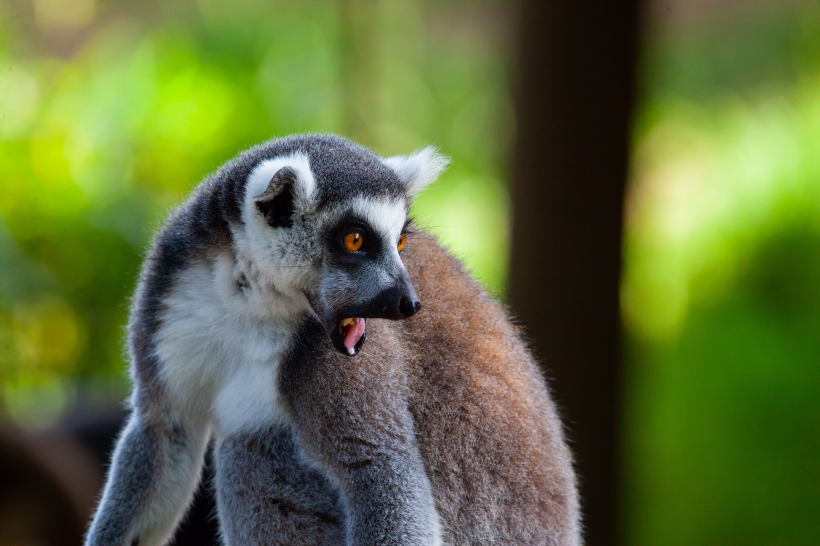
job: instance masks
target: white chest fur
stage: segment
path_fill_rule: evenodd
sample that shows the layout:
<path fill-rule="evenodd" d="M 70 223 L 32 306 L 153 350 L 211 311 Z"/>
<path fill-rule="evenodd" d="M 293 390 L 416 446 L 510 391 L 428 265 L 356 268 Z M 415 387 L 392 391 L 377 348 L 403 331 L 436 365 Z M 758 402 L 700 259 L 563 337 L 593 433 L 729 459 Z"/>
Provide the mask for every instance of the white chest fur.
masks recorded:
<path fill-rule="evenodd" d="M 283 415 L 277 387 L 278 369 L 293 329 L 293 321 L 275 315 L 261 316 L 257 313 L 259 294 L 254 294 L 256 288 L 238 289 L 231 270 L 218 264 L 201 263 L 182 272 L 165 302 L 165 307 L 157 337 L 157 354 L 161 363 L 161 375 L 171 399 L 171 408 L 191 418 L 209 420 L 217 437 L 239 430 L 253 429 L 281 419 Z"/>

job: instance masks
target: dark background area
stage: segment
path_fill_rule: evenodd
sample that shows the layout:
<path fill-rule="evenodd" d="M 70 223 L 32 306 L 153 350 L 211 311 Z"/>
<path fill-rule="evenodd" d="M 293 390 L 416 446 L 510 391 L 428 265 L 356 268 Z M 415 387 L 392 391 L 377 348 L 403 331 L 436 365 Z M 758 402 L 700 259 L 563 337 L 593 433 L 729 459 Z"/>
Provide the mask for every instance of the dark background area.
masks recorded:
<path fill-rule="evenodd" d="M 638 1 L 614 3 L 605 7 L 591 2 L 532 2 L 522 4 L 516 102 L 517 130 L 512 184 L 513 208 L 512 251 L 508 294 L 511 307 L 532 337 L 533 348 L 540 354 L 569 426 L 579 473 L 587 545 L 612 545 L 617 539 L 618 464 L 622 374 L 620 353 L 619 300 L 623 206 L 628 166 L 630 129 L 636 83 L 640 12 Z"/>
<path fill-rule="evenodd" d="M 820 7 L 811 1 L 650 0 L 607 7 L 595 2 L 348 0 L 339 3 L 234 1 L 0 0 L 0 536 L 0 544 L 78 544 L 97 497 L 129 388 L 122 345 L 130 295 L 144 251 L 161 220 L 203 176 L 242 149 L 269 137 L 307 130 L 344 133 L 386 156 L 434 143 L 453 160 L 451 168 L 414 205 L 418 223 L 437 234 L 526 327 L 563 411 L 578 463 L 589 544 L 817 544 L 820 539 L 820 222 Z M 215 528 L 207 474 L 195 507 L 177 543 L 205 545 Z"/>

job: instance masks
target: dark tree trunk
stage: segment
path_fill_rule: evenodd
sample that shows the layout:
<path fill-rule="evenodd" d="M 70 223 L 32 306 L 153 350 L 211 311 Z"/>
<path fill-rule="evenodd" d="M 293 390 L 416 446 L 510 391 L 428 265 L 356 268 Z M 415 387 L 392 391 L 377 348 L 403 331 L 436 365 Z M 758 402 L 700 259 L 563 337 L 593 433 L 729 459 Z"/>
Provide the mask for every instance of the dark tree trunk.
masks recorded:
<path fill-rule="evenodd" d="M 563 408 L 580 475 L 586 539 L 589 546 L 610 545 L 618 541 L 616 524 L 619 474 L 620 397 L 622 373 L 620 348 L 619 291 L 623 205 L 628 166 L 630 121 L 634 97 L 639 27 L 639 1 L 595 2 L 588 0 L 525 0 L 521 8 L 518 75 L 516 103 L 517 127 L 513 190 L 514 217 L 509 301 L 545 365 L 557 401 Z"/>

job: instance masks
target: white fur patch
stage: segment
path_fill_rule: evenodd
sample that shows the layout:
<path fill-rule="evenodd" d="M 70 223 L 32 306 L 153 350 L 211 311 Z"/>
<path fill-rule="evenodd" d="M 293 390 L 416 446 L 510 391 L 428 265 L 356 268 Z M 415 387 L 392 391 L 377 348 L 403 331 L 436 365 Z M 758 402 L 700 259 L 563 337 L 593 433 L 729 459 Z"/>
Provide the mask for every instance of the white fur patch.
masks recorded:
<path fill-rule="evenodd" d="M 244 221 L 243 225 L 233 227 L 239 263 L 249 273 L 255 273 L 258 283 L 273 285 L 279 290 L 285 292 L 288 300 L 303 298 L 302 291 L 293 288 L 302 284 L 304 273 L 309 272 L 310 257 L 304 254 L 300 256 L 291 254 L 285 257 L 292 241 L 289 235 L 281 232 L 290 230 L 272 229 L 257 208 L 255 198 L 265 192 L 272 177 L 282 168 L 291 167 L 297 174 L 297 182 L 295 186 L 296 207 L 301 211 L 310 211 L 317 191 L 315 178 L 306 155 L 301 153 L 263 161 L 254 169 L 248 179 L 244 202 L 243 217 Z M 291 305 L 291 303 L 280 298 L 279 304 Z"/>
<path fill-rule="evenodd" d="M 416 195 L 432 182 L 444 171 L 449 163 L 449 159 L 438 152 L 435 147 L 428 146 L 409 155 L 403 156 L 395 156 L 382 160 L 385 164 L 396 172 L 401 180 L 406 184 L 408 197 L 412 197 Z"/>
<path fill-rule="evenodd" d="M 270 426 L 280 419 L 283 413 L 279 405 L 280 401 L 276 381 L 279 364 L 263 363 L 251 363 L 238 367 L 218 393 L 214 405 L 214 412 L 221 431 L 248 430 Z"/>
<path fill-rule="evenodd" d="M 376 231 L 389 241 L 398 242 L 407 217 L 407 204 L 403 201 L 393 201 L 363 197 L 358 197 L 352 201 L 350 208 L 353 212 L 364 219 Z"/>
<path fill-rule="evenodd" d="M 310 202 L 315 194 L 316 188 L 315 178 L 311 169 L 308 156 L 303 153 L 295 153 L 290 155 L 262 161 L 255 167 L 248 179 L 245 198 L 246 204 L 253 205 L 253 200 L 265 191 L 274 175 L 283 168 L 289 167 L 295 171 L 297 176 L 296 197 L 304 203 Z"/>
<path fill-rule="evenodd" d="M 244 298 L 238 286 L 219 286 L 234 281 L 225 268 L 203 263 L 192 266 L 181 274 L 177 283 L 165 300 L 166 310 L 162 317 L 162 324 L 157 333 L 157 354 L 162 363 L 161 374 L 170 394 L 172 404 L 214 422 L 216 435 L 220 436 L 239 429 L 248 429 L 278 420 L 281 416 L 276 379 L 281 359 L 293 328 L 293 317 L 285 316 L 290 309 L 282 309 L 282 317 L 260 316 L 261 302 L 250 301 L 264 296 L 255 291 L 251 298 Z M 242 300 L 247 301 L 248 308 L 242 309 Z"/>

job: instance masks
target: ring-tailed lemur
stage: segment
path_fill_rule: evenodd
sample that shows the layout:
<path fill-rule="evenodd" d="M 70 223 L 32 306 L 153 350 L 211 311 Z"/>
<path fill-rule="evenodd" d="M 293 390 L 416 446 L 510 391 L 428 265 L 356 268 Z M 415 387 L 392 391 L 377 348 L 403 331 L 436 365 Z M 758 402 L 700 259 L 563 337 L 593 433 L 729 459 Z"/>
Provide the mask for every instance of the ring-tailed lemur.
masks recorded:
<path fill-rule="evenodd" d="M 274 140 L 244 152 L 200 185 L 162 228 L 145 263 L 132 308 L 129 342 L 133 381 L 132 412 L 116 448 L 104 493 L 86 540 L 86 546 L 151 546 L 168 542 L 197 485 L 209 439 L 215 442 L 218 515 L 226 544 L 355 545 L 579 544 L 579 512 L 574 475 L 559 421 L 537 366 L 503 311 L 444 249 L 406 221 L 411 198 L 442 171 L 447 162 L 432 149 L 384 160 L 338 136 L 308 135 Z"/>

